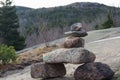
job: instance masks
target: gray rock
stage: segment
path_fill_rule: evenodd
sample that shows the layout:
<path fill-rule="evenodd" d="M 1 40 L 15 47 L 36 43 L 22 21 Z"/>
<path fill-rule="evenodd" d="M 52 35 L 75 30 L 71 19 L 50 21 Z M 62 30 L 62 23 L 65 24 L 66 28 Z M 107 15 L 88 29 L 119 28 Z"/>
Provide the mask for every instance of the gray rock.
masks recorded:
<path fill-rule="evenodd" d="M 31 68 L 31 77 L 34 78 L 43 78 L 44 79 L 49 78 L 62 77 L 66 74 L 66 70 L 64 64 L 60 63 L 53 64 L 49 64 L 42 62 L 41 63 L 37 63 L 32 65 Z"/>
<path fill-rule="evenodd" d="M 72 25 L 71 26 L 71 31 L 80 31 L 82 27 L 82 24 L 80 23 L 76 23 Z"/>
<path fill-rule="evenodd" d="M 111 80 L 114 74 L 114 73 L 107 64 L 105 64 L 98 62 L 94 62 L 96 63 L 87 63 L 83 65 L 78 67 L 75 72 L 74 74 L 75 80 Z"/>
<path fill-rule="evenodd" d="M 84 37 L 88 35 L 88 33 L 83 29 L 80 30 L 82 31 L 70 31 L 63 33 L 67 36 L 71 36 L 76 37 Z"/>
<path fill-rule="evenodd" d="M 84 47 L 85 40 L 79 37 L 70 37 L 66 38 L 63 44 L 64 48 L 73 48 Z"/>
<path fill-rule="evenodd" d="M 48 53 L 44 54 L 43 55 L 43 61 L 47 63 L 67 63 L 78 64 L 85 63 L 94 62 L 94 61 L 96 57 L 93 53 L 83 48 L 69 48 L 71 49 L 61 48 L 63 49 L 58 49 Z"/>

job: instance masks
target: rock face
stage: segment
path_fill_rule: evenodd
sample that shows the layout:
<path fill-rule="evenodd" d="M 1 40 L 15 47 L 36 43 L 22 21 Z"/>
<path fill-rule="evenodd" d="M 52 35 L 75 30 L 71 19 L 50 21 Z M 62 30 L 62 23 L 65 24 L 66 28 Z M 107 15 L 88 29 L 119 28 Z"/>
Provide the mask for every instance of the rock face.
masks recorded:
<path fill-rule="evenodd" d="M 79 37 L 68 37 L 67 39 L 66 37 L 66 41 L 65 39 L 63 46 L 64 44 L 64 48 L 73 48 L 84 47 L 84 43 L 85 43 L 84 39 L 83 39 Z"/>
<path fill-rule="evenodd" d="M 67 36 L 78 37 L 84 37 L 88 35 L 88 33 L 83 29 L 79 30 L 81 31 L 70 31 L 63 33 Z"/>
<path fill-rule="evenodd" d="M 96 63 L 88 63 L 78 67 L 75 72 L 74 74 L 75 80 L 111 80 L 114 74 L 114 73 L 107 64 L 105 64 L 98 62 L 94 62 Z"/>
<path fill-rule="evenodd" d="M 66 74 L 66 70 L 64 64 L 60 63 L 53 64 L 49 64 L 42 62 L 41 63 L 37 63 L 32 65 L 31 68 L 31 74 L 32 78 L 41 78 L 45 79 L 46 78 L 50 78 L 61 77 L 65 75 Z"/>
<path fill-rule="evenodd" d="M 85 63 L 94 62 L 94 61 L 96 57 L 93 53 L 83 48 L 72 48 L 68 49 L 62 48 L 63 49 L 58 49 L 56 50 L 43 55 L 43 61 L 47 63 L 67 63 L 78 64 Z"/>

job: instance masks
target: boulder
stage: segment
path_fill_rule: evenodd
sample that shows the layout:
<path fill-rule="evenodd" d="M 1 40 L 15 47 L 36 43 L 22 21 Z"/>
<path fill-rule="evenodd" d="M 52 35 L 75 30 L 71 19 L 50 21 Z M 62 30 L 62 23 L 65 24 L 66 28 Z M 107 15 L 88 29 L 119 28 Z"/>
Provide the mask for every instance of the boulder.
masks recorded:
<path fill-rule="evenodd" d="M 32 65 L 31 68 L 31 77 L 34 78 L 43 78 L 44 79 L 49 78 L 62 77 L 66 74 L 66 70 L 64 64 L 60 63 L 53 64 L 49 64 L 42 62 L 41 63 L 37 63 Z"/>
<path fill-rule="evenodd" d="M 84 37 L 88 35 L 88 33 L 83 29 L 79 30 L 81 31 L 70 31 L 63 33 L 67 36 L 78 37 Z"/>
<path fill-rule="evenodd" d="M 80 23 L 76 23 L 72 25 L 71 26 L 71 31 L 80 31 L 82 27 L 82 24 Z"/>
<path fill-rule="evenodd" d="M 107 64 L 104 64 L 100 62 L 96 62 L 94 63 L 87 63 L 81 66 L 80 66 L 76 69 L 74 74 L 75 80 L 111 80 L 114 74 L 114 73 Z"/>
<path fill-rule="evenodd" d="M 94 62 L 94 61 L 96 57 L 93 53 L 83 48 L 69 48 L 71 49 L 64 48 L 60 48 L 62 49 L 58 49 L 48 53 L 44 54 L 43 55 L 43 61 L 47 63 L 67 63 L 78 64 L 85 63 Z"/>
<path fill-rule="evenodd" d="M 71 48 L 84 47 L 85 40 L 79 37 L 69 37 L 67 38 L 66 38 L 63 44 L 64 46 L 64 48 Z"/>

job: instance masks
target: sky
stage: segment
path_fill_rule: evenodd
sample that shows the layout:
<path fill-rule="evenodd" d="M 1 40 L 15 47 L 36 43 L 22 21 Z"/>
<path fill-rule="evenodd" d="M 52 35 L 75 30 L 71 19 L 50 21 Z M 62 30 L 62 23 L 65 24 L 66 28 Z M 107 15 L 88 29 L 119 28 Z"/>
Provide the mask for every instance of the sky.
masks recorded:
<path fill-rule="evenodd" d="M 120 0 L 13 0 L 13 4 L 17 6 L 24 6 L 34 8 L 39 8 L 46 7 L 46 8 L 50 7 L 61 6 L 70 4 L 76 2 L 96 2 L 104 4 L 111 6 L 113 6 L 120 7 Z"/>

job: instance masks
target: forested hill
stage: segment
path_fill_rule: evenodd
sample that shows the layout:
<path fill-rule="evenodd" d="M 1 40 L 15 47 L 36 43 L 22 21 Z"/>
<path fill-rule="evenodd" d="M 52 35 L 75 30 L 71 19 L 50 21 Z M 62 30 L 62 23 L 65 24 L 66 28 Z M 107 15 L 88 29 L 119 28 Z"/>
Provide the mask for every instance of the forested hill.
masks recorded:
<path fill-rule="evenodd" d="M 92 30 L 97 25 L 101 26 L 107 19 L 107 14 L 108 16 L 109 12 L 111 13 L 114 21 L 115 26 L 120 26 L 120 15 L 119 17 L 120 12 L 120 8 L 117 8 L 108 6 L 101 4 L 95 3 L 83 2 L 81 3 L 74 3 L 69 5 L 56 7 L 48 8 L 44 8 L 34 9 L 23 7 L 18 6 L 17 9 L 17 13 L 19 17 L 20 23 L 20 30 L 24 36 L 32 36 L 30 35 L 35 34 L 40 35 L 39 32 L 44 29 L 41 27 L 46 27 L 48 29 L 54 28 L 56 31 L 56 28 L 64 30 L 68 30 L 70 25 L 77 22 L 82 22 L 86 28 L 88 30 Z"/>

